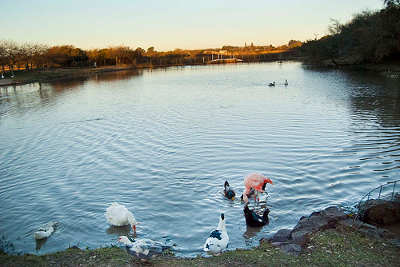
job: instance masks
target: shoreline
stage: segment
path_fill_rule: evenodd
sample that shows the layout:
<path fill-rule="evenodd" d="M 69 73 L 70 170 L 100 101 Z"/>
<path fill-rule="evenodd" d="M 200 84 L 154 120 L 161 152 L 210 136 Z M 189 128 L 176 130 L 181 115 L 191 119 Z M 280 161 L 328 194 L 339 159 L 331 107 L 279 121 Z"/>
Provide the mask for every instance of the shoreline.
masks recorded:
<path fill-rule="evenodd" d="M 395 240 L 390 233 L 374 226 L 362 222 L 355 218 L 356 214 L 345 214 L 342 208 L 333 206 L 300 218 L 299 222 L 292 230 L 286 229 L 281 229 L 273 237 L 266 239 L 261 237 L 259 246 L 248 249 L 225 250 L 220 256 L 207 257 L 200 255 L 194 258 L 176 256 L 173 251 L 169 251 L 152 259 L 145 263 L 134 257 L 129 255 L 123 247 L 114 246 L 95 249 L 81 249 L 75 246 L 62 251 L 40 255 L 26 254 L 15 255 L 6 253 L 0 246 L 0 266 L 141 266 L 145 265 L 154 266 L 242 266 L 246 265 L 259 266 L 335 266 L 339 264 L 349 266 L 395 266 L 400 261 L 400 239 Z M 279 232 L 285 232 L 290 231 L 290 240 Z M 304 228 L 314 228 L 305 234 Z M 295 249 L 295 245 L 302 248 L 299 250 Z"/>
<path fill-rule="evenodd" d="M 201 64 L 157 65 L 152 65 L 144 64 L 142 65 L 130 65 L 110 66 L 93 68 L 95 67 L 71 68 L 61 68 L 37 71 L 16 71 L 16 77 L 12 78 L 6 78 L 0 79 L 0 87 L 23 85 L 38 82 L 48 82 L 59 79 L 71 77 L 89 76 L 93 74 L 102 73 L 123 71 L 147 69 L 153 69 L 173 67 L 195 66 L 202 65 L 209 65 L 207 64 Z M 316 68 L 331 68 L 352 69 L 360 71 L 372 71 L 392 78 L 396 78 L 400 77 L 400 62 L 395 61 L 378 64 L 352 64 L 344 66 L 336 66 L 331 62 L 325 61 Z M 261 63 L 256 61 L 254 62 L 240 62 L 239 64 L 250 63 Z M 306 64 L 306 60 L 299 60 L 305 64 Z M 225 64 L 237 64 L 239 63 L 222 63 Z M 267 62 L 272 62 L 280 60 L 275 60 L 271 61 L 264 61 Z M 286 59 L 283 62 L 287 61 L 291 59 Z"/>
<path fill-rule="evenodd" d="M 98 73 L 102 73 L 143 69 L 150 68 L 152 67 L 124 66 L 111 66 L 107 67 L 92 68 L 90 67 L 84 68 L 63 68 L 47 70 L 16 73 L 16 77 L 12 78 L 8 78 L 0 79 L 0 86 L 8 86 L 23 85 L 38 82 L 48 82 L 54 80 L 71 77 L 87 76 Z"/>

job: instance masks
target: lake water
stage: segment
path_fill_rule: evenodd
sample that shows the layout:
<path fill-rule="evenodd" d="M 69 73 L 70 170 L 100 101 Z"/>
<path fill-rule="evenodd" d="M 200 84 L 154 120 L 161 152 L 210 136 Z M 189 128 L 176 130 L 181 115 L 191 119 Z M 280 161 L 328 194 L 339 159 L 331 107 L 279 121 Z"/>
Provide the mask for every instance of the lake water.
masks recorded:
<path fill-rule="evenodd" d="M 260 238 L 270 236 L 281 228 L 292 228 L 301 217 L 332 205 L 349 205 L 357 202 L 368 192 L 381 184 L 400 179 L 400 79 L 362 72 L 347 72 L 339 70 L 313 70 L 295 62 L 257 64 L 219 65 L 107 73 L 86 78 L 61 80 L 50 83 L 1 88 L 0 105 L 0 221 L 1 244 L 7 251 L 40 254 L 63 250 L 71 246 L 95 248 L 116 244 L 118 236 L 129 234 L 130 227 L 109 227 L 104 215 L 106 208 L 115 201 L 125 204 L 140 223 L 135 237 L 157 240 L 175 247 L 178 256 L 192 257 L 203 253 L 202 247 L 211 230 L 217 228 L 220 212 L 225 213 L 230 240 L 228 249 L 247 248 L 257 245 Z M 268 196 L 260 195 L 261 204 L 250 203 L 251 208 L 261 211 L 267 204 L 270 209 L 270 224 L 261 229 L 247 228 L 243 214 L 243 202 L 225 200 L 221 193 L 225 180 L 229 181 L 239 196 L 243 190 L 243 177 L 252 172 L 262 173 L 275 183 L 267 186 Z M 45 241 L 35 242 L 33 232 L 51 221 L 61 222 L 56 232 Z M 275 87 L 267 86 L 272 81 L 277 82 Z M 289 86 L 283 85 L 286 78 Z"/>

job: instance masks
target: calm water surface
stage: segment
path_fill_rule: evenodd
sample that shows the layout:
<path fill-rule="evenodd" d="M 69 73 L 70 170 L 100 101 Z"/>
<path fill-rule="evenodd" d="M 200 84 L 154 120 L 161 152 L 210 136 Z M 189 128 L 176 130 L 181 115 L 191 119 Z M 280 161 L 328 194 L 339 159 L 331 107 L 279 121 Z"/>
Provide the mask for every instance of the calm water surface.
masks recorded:
<path fill-rule="evenodd" d="M 0 89 L 0 185 L 1 245 L 10 251 L 41 254 L 62 250 L 72 246 L 95 248 L 116 244 L 117 236 L 129 233 L 129 227 L 116 228 L 108 225 L 104 215 L 105 209 L 114 201 L 124 203 L 140 223 L 136 236 L 154 239 L 176 247 L 178 257 L 204 255 L 202 247 L 210 231 L 217 227 L 220 213 L 225 212 L 230 241 L 228 249 L 245 248 L 257 245 L 261 237 L 270 236 L 281 228 L 292 228 L 302 216 L 331 205 L 350 205 L 380 184 L 399 179 L 400 165 L 400 79 L 362 73 L 354 73 L 337 70 L 311 70 L 297 63 L 187 67 L 151 71 L 108 73 L 87 78 L 59 81 L 48 84 L 34 84 Z M 225 179 L 241 194 L 244 175 L 258 171 L 270 178 L 275 185 L 266 187 L 269 195 L 260 197 L 270 208 L 270 224 L 261 229 L 247 229 L 243 213 L 243 204 L 239 201 L 228 201 L 220 195 Z M 51 221 L 59 221 L 60 225 L 48 241 L 36 242 L 33 236 L 34 231 Z M 251 204 L 252 209 L 263 210 L 266 204 Z M 276 87 L 267 87 L 271 81 L 276 81 Z M 290 85 L 283 86 L 286 78 Z"/>

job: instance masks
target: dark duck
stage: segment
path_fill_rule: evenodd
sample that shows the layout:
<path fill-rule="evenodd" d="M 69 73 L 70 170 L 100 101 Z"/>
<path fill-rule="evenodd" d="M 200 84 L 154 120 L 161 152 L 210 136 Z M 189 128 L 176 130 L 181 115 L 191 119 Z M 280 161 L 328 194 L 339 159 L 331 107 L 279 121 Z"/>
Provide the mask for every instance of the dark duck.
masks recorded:
<path fill-rule="evenodd" d="M 234 200 L 235 194 L 234 190 L 232 189 L 227 181 L 225 181 L 224 188 L 224 196 L 229 199 Z"/>
<path fill-rule="evenodd" d="M 254 227 L 262 227 L 269 224 L 269 219 L 268 215 L 270 211 L 267 207 L 265 211 L 264 210 L 263 216 L 261 216 L 257 214 L 253 211 L 249 209 L 248 205 L 245 205 L 244 210 L 245 217 L 247 226 Z"/>

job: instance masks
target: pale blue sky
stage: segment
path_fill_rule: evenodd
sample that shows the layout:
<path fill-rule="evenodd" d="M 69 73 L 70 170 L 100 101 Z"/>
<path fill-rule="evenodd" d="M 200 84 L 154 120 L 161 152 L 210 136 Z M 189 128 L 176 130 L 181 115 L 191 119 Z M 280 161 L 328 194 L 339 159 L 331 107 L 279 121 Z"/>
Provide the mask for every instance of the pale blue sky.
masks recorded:
<path fill-rule="evenodd" d="M 0 39 L 12 40 L 21 43 L 27 42 L 47 44 L 52 46 L 66 44 L 85 49 L 122 45 L 130 46 L 132 48 L 141 47 L 145 49 L 153 45 L 158 52 L 177 49 L 217 48 L 227 45 L 241 46 L 252 42 L 256 45 L 272 45 L 276 46 L 287 44 L 290 39 L 304 41 L 315 38 L 314 33 L 321 37 L 325 34 L 331 18 L 339 20 L 343 23 L 349 21 L 353 14 L 366 10 L 380 10 L 383 6 L 383 0 L 285 0 L 276 1 L 268 0 L 226 0 L 206 0 L 200 1 L 178 0 L 106 0 L 0 0 Z"/>

